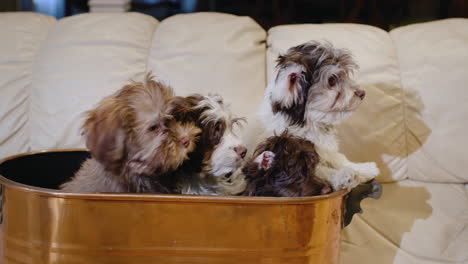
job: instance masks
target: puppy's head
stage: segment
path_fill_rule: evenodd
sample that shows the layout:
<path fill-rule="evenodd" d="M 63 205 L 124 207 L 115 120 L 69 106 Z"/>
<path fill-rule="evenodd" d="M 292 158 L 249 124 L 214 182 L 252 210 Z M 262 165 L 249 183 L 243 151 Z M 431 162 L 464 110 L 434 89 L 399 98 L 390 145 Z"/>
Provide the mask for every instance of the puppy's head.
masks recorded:
<path fill-rule="evenodd" d="M 224 104 L 222 98 L 217 95 L 202 96 L 200 95 L 193 95 L 179 99 L 177 111 L 173 112 L 177 119 L 194 122 L 202 129 L 201 135 L 195 151 L 190 154 L 188 164 L 191 170 L 198 172 L 203 171 L 211 174 L 215 176 L 225 175 L 233 172 L 241 165 L 242 161 L 248 151 L 234 131 L 235 129 L 243 119 L 234 117 L 228 105 Z"/>
<path fill-rule="evenodd" d="M 222 98 L 216 95 L 205 96 L 194 108 L 203 110 L 200 116 L 200 122 L 203 129 L 201 140 L 206 143 L 206 146 L 204 158 L 205 170 L 215 176 L 227 175 L 235 171 L 241 164 L 246 154 L 247 149 L 242 143 L 240 139 L 234 132 L 235 127 L 244 119 L 234 117 L 228 105 L 224 104 Z"/>
<path fill-rule="evenodd" d="M 243 167 L 248 183 L 245 194 L 251 196 L 268 196 L 289 197 L 308 196 L 328 193 L 331 189 L 327 183 L 315 176 L 315 168 L 319 160 L 318 154 L 316 153 L 314 144 L 307 140 L 289 135 L 286 131 L 281 134 L 282 135 L 269 137 L 257 147 L 254 153 L 254 158 L 250 161 Z M 267 150 L 274 153 L 274 159 L 270 167 L 266 169 L 262 169 L 256 158 Z"/>
<path fill-rule="evenodd" d="M 290 121 L 291 125 L 298 125 L 302 126 L 307 122 L 322 122 L 328 124 L 335 124 L 347 117 L 359 106 L 364 98 L 365 94 L 352 79 L 352 73 L 357 67 L 350 53 L 346 50 L 336 48 L 329 42 L 320 43 L 315 41 L 312 41 L 290 48 L 286 53 L 278 57 L 277 64 L 278 74 L 268 94 L 273 112 L 283 114 Z"/>
<path fill-rule="evenodd" d="M 94 158 L 100 162 L 108 170 L 118 175 L 124 170 L 132 174 L 149 176 L 160 173 L 164 173 L 177 167 L 187 158 L 187 153 L 194 149 L 197 135 L 200 131 L 193 123 L 182 124 L 173 119 L 169 112 L 171 108 L 173 97 L 173 92 L 171 88 L 153 80 L 148 74 L 144 82 L 134 82 L 125 86 L 111 96 L 105 98 L 93 109 L 87 113 L 87 118 L 83 126 L 83 132 L 86 138 L 86 145 Z"/>

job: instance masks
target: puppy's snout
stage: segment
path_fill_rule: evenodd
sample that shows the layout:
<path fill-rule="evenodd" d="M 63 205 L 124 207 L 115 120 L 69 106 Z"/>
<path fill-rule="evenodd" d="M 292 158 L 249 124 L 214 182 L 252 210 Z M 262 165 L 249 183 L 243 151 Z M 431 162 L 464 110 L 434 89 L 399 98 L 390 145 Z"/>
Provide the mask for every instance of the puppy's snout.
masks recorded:
<path fill-rule="evenodd" d="M 365 95 L 365 91 L 363 90 L 357 90 L 353 93 L 362 100 L 364 99 Z"/>
<path fill-rule="evenodd" d="M 245 157 L 247 152 L 247 148 L 241 145 L 242 146 L 238 146 L 234 148 L 235 152 L 243 159 Z"/>
<path fill-rule="evenodd" d="M 188 148 L 190 144 L 190 140 L 189 136 L 184 136 L 179 139 L 180 144 L 187 148 L 187 146 Z"/>

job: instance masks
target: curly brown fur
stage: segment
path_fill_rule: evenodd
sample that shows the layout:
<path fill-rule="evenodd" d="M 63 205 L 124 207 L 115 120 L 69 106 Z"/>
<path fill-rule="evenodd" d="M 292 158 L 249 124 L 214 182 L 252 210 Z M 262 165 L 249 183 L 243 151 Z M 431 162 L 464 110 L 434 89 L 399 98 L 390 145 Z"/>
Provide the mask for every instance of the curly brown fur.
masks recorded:
<path fill-rule="evenodd" d="M 86 161 L 70 182 L 65 183 L 61 187 L 64 191 L 75 192 L 138 192 L 165 193 L 169 190 L 158 181 L 159 177 L 178 168 L 187 157 L 187 154 L 195 148 L 195 142 L 200 131 L 193 122 L 180 123 L 169 114 L 175 106 L 173 92 L 171 88 L 153 80 L 149 73 L 143 82 L 133 82 L 125 86 L 112 95 L 105 98 L 93 109 L 87 113 L 87 118 L 83 126 L 83 133 L 86 139 L 86 145 L 90 151 L 93 158 Z"/>
<path fill-rule="evenodd" d="M 285 132 L 278 136 L 273 136 L 268 138 L 257 147 L 253 156 L 256 157 L 262 155 L 266 152 L 271 152 L 274 157 L 270 165 L 265 166 L 265 160 L 259 162 L 258 158 L 250 160 L 242 169 L 248 183 L 244 195 L 251 196 L 295 197 L 318 195 L 331 192 L 330 186 L 323 180 L 315 176 L 315 168 L 319 161 L 314 144 L 301 138 L 292 136 Z"/>

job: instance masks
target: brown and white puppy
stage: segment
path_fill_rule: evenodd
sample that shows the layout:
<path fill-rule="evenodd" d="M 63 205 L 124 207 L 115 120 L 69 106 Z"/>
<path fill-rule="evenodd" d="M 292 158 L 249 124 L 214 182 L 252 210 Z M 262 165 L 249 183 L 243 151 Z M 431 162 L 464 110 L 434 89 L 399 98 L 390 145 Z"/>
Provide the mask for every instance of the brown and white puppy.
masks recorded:
<path fill-rule="evenodd" d="M 354 187 L 360 183 L 369 181 L 380 174 L 375 162 L 359 163 L 350 162 L 339 150 L 334 126 L 352 114 L 363 101 L 365 94 L 353 80 L 352 75 L 357 66 L 349 51 L 343 49 L 335 48 L 330 42 L 322 42 L 311 41 L 291 48 L 286 53 L 278 57 L 276 78 L 269 83 L 265 93 L 260 115 L 268 131 L 273 134 L 280 134 L 286 130 L 292 135 L 306 139 L 314 143 L 320 159 L 316 169 L 316 175 L 329 182 L 335 190 Z"/>
<path fill-rule="evenodd" d="M 319 160 L 318 154 L 316 153 L 314 144 L 305 139 L 289 135 L 286 131 L 280 135 L 270 137 L 258 145 L 254 153 L 255 158 L 245 164 L 242 170 L 248 183 L 245 191 L 242 195 L 253 196 L 292 197 L 310 196 L 331 193 L 331 187 L 326 181 L 319 178 L 315 175 L 315 170 Z"/>
<path fill-rule="evenodd" d="M 224 104 L 222 98 L 218 95 L 210 95 L 206 96 L 198 95 L 193 95 L 186 97 L 179 97 L 178 102 L 178 107 L 173 113 L 176 119 L 188 122 L 193 122 L 202 129 L 200 138 L 194 151 L 189 154 L 189 159 L 177 170 L 176 175 L 177 181 L 175 185 L 176 191 L 183 194 L 214 195 L 232 195 L 237 194 L 243 191 L 245 187 L 245 180 L 240 171 L 241 166 L 247 150 L 239 138 L 234 131 L 236 127 L 243 118 L 238 118 L 233 115 L 228 105 Z"/>
<path fill-rule="evenodd" d="M 105 98 L 93 109 L 87 112 L 87 118 L 83 126 L 83 133 L 86 139 L 86 145 L 90 150 L 92 157 L 85 162 L 70 182 L 65 183 L 61 187 L 64 191 L 80 193 L 105 192 L 165 193 L 169 190 L 159 182 L 159 177 L 176 169 L 188 158 L 187 154 L 194 149 L 197 135 L 202 131 L 191 122 L 182 123 L 177 121 L 170 115 L 173 105 L 174 94 L 171 88 L 153 80 L 149 73 L 143 82 L 133 82 L 125 86 L 112 95 Z"/>

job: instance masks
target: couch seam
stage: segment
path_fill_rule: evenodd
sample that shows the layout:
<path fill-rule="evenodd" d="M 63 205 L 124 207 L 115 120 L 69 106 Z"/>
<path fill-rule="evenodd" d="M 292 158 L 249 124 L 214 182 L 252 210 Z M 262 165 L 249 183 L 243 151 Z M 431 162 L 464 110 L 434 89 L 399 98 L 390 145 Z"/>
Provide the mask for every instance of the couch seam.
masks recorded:
<path fill-rule="evenodd" d="M 149 44 L 147 48 L 148 52 L 147 51 L 146 66 L 145 64 L 143 75 L 145 75 L 148 71 L 148 69 L 149 61 L 151 57 L 151 53 L 152 49 L 151 49 L 153 45 L 154 37 L 161 23 L 162 22 L 156 19 L 154 19 L 158 22 L 155 27 L 151 35 L 149 40 Z"/>

